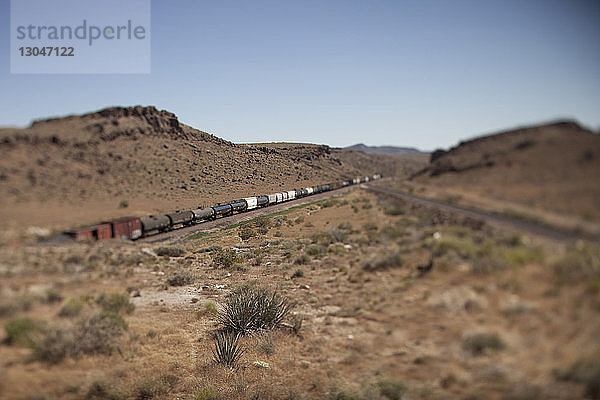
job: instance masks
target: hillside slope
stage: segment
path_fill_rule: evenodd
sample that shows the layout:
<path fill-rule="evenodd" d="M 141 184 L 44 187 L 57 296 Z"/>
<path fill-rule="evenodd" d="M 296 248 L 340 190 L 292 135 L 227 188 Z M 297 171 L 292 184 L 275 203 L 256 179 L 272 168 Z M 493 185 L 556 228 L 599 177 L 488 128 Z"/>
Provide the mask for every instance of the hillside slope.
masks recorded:
<path fill-rule="evenodd" d="M 431 165 L 411 178 L 415 182 L 428 184 L 446 188 L 458 188 L 475 193 L 481 196 L 504 200 L 568 215 L 576 215 L 587 219 L 600 220 L 600 135 L 586 129 L 572 121 L 561 121 L 553 123 L 511 130 L 463 142 L 448 151 L 433 152 Z"/>
<path fill-rule="evenodd" d="M 87 223 L 126 214 L 142 215 L 207 204 L 280 188 L 293 188 L 361 174 L 373 174 L 382 170 L 404 172 L 405 167 L 400 160 L 332 149 L 326 146 L 292 144 L 286 145 L 238 145 L 180 123 L 174 114 L 151 107 L 136 106 L 127 108 L 115 107 L 88 114 L 36 121 L 26 129 L 0 128 L 0 215 L 5 227 L 17 229 L 27 226 L 51 226 L 59 229 L 77 223 Z M 410 160 L 407 172 L 414 172 L 423 165 Z M 127 203 L 128 208 L 119 208 L 120 202 Z"/>

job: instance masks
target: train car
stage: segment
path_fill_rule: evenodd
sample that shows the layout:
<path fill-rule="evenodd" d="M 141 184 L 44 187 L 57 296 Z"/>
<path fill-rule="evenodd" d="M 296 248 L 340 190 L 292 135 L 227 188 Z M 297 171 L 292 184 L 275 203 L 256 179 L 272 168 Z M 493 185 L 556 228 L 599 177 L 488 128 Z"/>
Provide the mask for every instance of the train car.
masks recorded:
<path fill-rule="evenodd" d="M 233 209 L 231 205 L 232 204 L 217 204 L 217 205 L 210 207 L 213 209 L 214 213 L 214 217 L 222 217 L 227 216 L 233 214 Z"/>
<path fill-rule="evenodd" d="M 194 213 L 191 211 L 178 211 L 174 213 L 165 214 L 170 220 L 170 226 L 173 227 L 176 225 L 180 225 L 184 226 L 189 225 L 193 222 L 194 218 Z"/>
<path fill-rule="evenodd" d="M 246 202 L 246 210 L 251 210 L 257 208 L 258 204 L 258 200 L 257 197 L 248 197 L 248 198 L 241 199 Z"/>
<path fill-rule="evenodd" d="M 142 228 L 141 219 L 137 217 L 123 217 L 109 222 L 112 226 L 112 237 L 120 239 L 133 240 L 138 238 L 142 236 Z"/>
<path fill-rule="evenodd" d="M 240 213 L 245 211 L 247 207 L 247 204 L 245 200 L 241 199 L 242 200 L 237 200 L 230 202 L 230 204 L 232 207 L 232 212 Z"/>
<path fill-rule="evenodd" d="M 165 215 L 155 216 L 151 215 L 141 219 L 142 229 L 144 236 L 150 232 L 155 231 L 160 232 L 166 230 L 170 227 L 171 223 L 169 218 Z"/>
<path fill-rule="evenodd" d="M 360 178 L 354 178 L 352 181 L 353 184 L 359 184 L 360 182 Z"/>
<path fill-rule="evenodd" d="M 261 195 L 256 197 L 257 201 L 257 205 L 263 207 L 268 205 L 269 203 L 269 199 L 267 195 Z"/>
<path fill-rule="evenodd" d="M 296 191 L 294 190 L 292 190 L 287 192 L 288 196 L 288 199 L 291 200 L 295 199 L 296 197 Z"/>
<path fill-rule="evenodd" d="M 214 212 L 213 208 L 209 207 L 204 207 L 204 208 L 199 206 L 199 208 L 195 210 L 191 210 L 194 215 L 194 221 L 199 221 L 206 220 L 214 218 Z"/>
<path fill-rule="evenodd" d="M 283 194 L 281 193 L 277 193 L 275 194 L 276 196 L 276 203 L 279 203 L 283 201 Z"/>
<path fill-rule="evenodd" d="M 346 180 L 342 182 L 342 187 L 346 187 L 352 185 L 352 181 L 350 180 Z"/>
<path fill-rule="evenodd" d="M 276 204 L 277 202 L 277 195 L 275 194 L 268 194 L 270 195 L 266 195 L 268 199 L 268 205 Z"/>
<path fill-rule="evenodd" d="M 289 197 L 288 192 L 281 192 L 282 197 L 282 201 L 288 201 L 289 199 Z"/>
<path fill-rule="evenodd" d="M 306 190 L 307 194 L 308 195 L 312 195 L 314 193 L 314 189 L 311 187 L 306 187 L 308 188 L 303 188 Z"/>
<path fill-rule="evenodd" d="M 112 238 L 112 225 L 109 223 L 105 223 L 103 224 L 94 225 L 92 226 L 82 227 L 67 231 L 64 233 L 72 237 L 76 240 L 104 240 Z"/>

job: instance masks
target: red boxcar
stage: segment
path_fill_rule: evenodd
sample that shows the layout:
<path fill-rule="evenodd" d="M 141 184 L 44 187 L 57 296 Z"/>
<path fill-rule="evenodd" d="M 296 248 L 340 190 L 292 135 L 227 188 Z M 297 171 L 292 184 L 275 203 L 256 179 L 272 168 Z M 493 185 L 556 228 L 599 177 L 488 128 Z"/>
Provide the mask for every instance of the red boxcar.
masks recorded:
<path fill-rule="evenodd" d="M 78 228 L 65 232 L 67 234 L 73 237 L 77 240 L 93 240 L 91 239 L 101 240 L 110 239 L 112 236 L 112 227 L 110 223 L 101 224 L 92 226 Z"/>
<path fill-rule="evenodd" d="M 111 221 L 113 237 L 121 239 L 129 239 L 131 240 L 136 239 L 142 236 L 142 226 L 140 218 L 136 217 L 124 217 Z"/>

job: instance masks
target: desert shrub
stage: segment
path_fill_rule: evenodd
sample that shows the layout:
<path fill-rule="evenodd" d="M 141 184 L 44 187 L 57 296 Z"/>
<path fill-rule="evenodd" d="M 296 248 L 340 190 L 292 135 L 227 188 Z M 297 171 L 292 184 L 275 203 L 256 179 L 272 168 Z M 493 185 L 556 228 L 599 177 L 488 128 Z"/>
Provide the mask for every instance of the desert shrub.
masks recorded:
<path fill-rule="evenodd" d="M 120 314 L 109 311 L 103 311 L 83 321 L 78 326 L 75 335 L 75 344 L 77 353 L 90 354 L 111 354 L 117 347 L 116 339 L 124 333 L 128 328 L 126 323 Z"/>
<path fill-rule="evenodd" d="M 231 367 L 240 359 L 244 352 L 243 348 L 239 345 L 240 333 L 221 331 L 216 333 L 215 338 L 215 348 L 213 351 L 213 359 L 216 363 Z"/>
<path fill-rule="evenodd" d="M 51 288 L 46 291 L 44 301 L 47 303 L 51 304 L 61 302 L 63 299 L 63 297 L 58 290 L 54 289 Z"/>
<path fill-rule="evenodd" d="M 403 262 L 402 257 L 399 251 L 392 251 L 376 256 L 365 262 L 362 266 L 363 270 L 367 271 L 371 271 L 384 270 L 390 268 L 397 267 L 401 266 Z"/>
<path fill-rule="evenodd" d="M 337 388 L 330 391 L 328 396 L 327 397 L 328 400 L 360 400 L 360 396 L 354 393 L 349 393 L 343 390 L 337 389 Z"/>
<path fill-rule="evenodd" d="M 137 383 L 136 392 L 136 400 L 148 400 L 158 396 L 164 395 L 173 389 L 177 383 L 178 379 L 179 378 L 174 375 L 167 374 L 156 377 L 148 377 L 144 378 Z"/>
<path fill-rule="evenodd" d="M 34 348 L 37 338 L 43 333 L 44 325 L 42 321 L 35 320 L 28 318 L 16 318 L 8 321 L 3 325 L 7 335 L 5 341 L 7 344 L 20 346 Z"/>
<path fill-rule="evenodd" d="M 560 278 L 568 280 L 576 280 L 583 279 L 600 278 L 600 246 L 578 241 L 575 245 L 569 246 L 564 255 L 554 262 L 552 266 L 555 272 Z"/>
<path fill-rule="evenodd" d="M 129 393 L 124 389 L 118 385 L 104 380 L 96 380 L 91 383 L 86 394 L 85 398 L 93 400 L 123 400 L 129 397 Z"/>
<path fill-rule="evenodd" d="M 373 231 L 377 231 L 379 229 L 376 223 L 372 222 L 366 222 L 362 227 L 364 231 L 369 232 Z"/>
<path fill-rule="evenodd" d="M 477 254 L 477 247 L 470 239 L 448 236 L 444 236 L 435 243 L 433 250 L 434 256 L 439 257 L 452 252 L 456 253 L 460 257 L 465 260 L 471 259 Z"/>
<path fill-rule="evenodd" d="M 129 205 L 128 200 L 121 200 L 119 203 L 119 208 L 127 208 Z"/>
<path fill-rule="evenodd" d="M 301 254 L 301 255 L 297 257 L 294 261 L 295 264 L 307 264 L 311 260 L 309 256 L 306 254 Z"/>
<path fill-rule="evenodd" d="M 353 228 L 351 223 L 347 221 L 342 221 L 344 222 L 339 223 L 337 227 L 338 229 L 343 230 L 352 230 L 352 228 Z"/>
<path fill-rule="evenodd" d="M 222 326 L 224 331 L 245 334 L 252 331 L 272 329 L 278 327 L 291 310 L 292 306 L 287 299 L 281 296 L 275 291 L 264 288 L 256 288 L 249 286 L 243 286 L 232 293 L 219 315 L 219 321 Z"/>
<path fill-rule="evenodd" d="M 390 224 L 383 226 L 381 230 L 380 231 L 380 235 L 386 238 L 391 239 L 396 239 L 410 234 L 410 232 L 408 231 L 403 227 L 397 224 L 393 225 Z"/>
<path fill-rule="evenodd" d="M 321 245 L 316 245 L 312 244 L 307 247 L 306 252 L 308 255 L 313 256 L 322 256 L 326 254 L 327 252 L 327 248 Z"/>
<path fill-rule="evenodd" d="M 167 278 L 167 283 L 171 286 L 183 286 L 188 285 L 192 283 L 194 279 L 190 273 L 186 271 L 175 271 L 170 274 Z"/>
<path fill-rule="evenodd" d="M 194 399 L 197 400 L 216 400 L 220 398 L 217 395 L 212 389 L 208 388 L 202 388 L 196 395 Z"/>
<path fill-rule="evenodd" d="M 397 216 L 406 214 L 405 213 L 404 209 L 399 205 L 395 204 L 394 205 L 390 205 L 384 208 L 384 214 L 392 216 Z"/>
<path fill-rule="evenodd" d="M 319 203 L 322 208 L 327 208 L 335 206 L 339 204 L 339 199 L 335 198 L 332 197 L 322 201 Z"/>
<path fill-rule="evenodd" d="M 304 271 L 301 269 L 297 269 L 292 275 L 291 277 L 292 279 L 295 278 L 303 277 L 304 275 Z"/>
<path fill-rule="evenodd" d="M 251 238 L 256 236 L 256 232 L 253 227 L 248 224 L 243 224 L 239 229 L 238 234 L 242 240 L 246 241 L 247 240 Z"/>
<path fill-rule="evenodd" d="M 293 221 L 297 224 L 301 224 L 300 223 L 304 222 L 305 219 L 304 216 L 300 216 L 298 217 Z"/>
<path fill-rule="evenodd" d="M 345 231 L 338 229 L 335 228 L 328 231 L 329 243 L 325 243 L 327 244 L 343 242 L 347 241 L 348 235 Z"/>
<path fill-rule="evenodd" d="M 175 246 L 162 246 L 155 249 L 155 253 L 159 256 L 178 257 L 182 257 L 185 253 L 185 249 L 181 247 Z"/>
<path fill-rule="evenodd" d="M 72 297 L 65 301 L 65 302 L 59 311 L 57 316 L 64 317 L 71 317 L 78 316 L 81 312 L 86 304 L 84 300 L 80 297 Z"/>
<path fill-rule="evenodd" d="M 463 349 L 475 355 L 479 355 L 484 353 L 487 349 L 494 350 L 502 350 L 505 346 L 503 342 L 497 334 L 487 333 L 478 333 L 474 334 L 466 335 L 463 340 Z"/>
<path fill-rule="evenodd" d="M 404 393 L 406 392 L 407 388 L 405 384 L 402 381 L 390 379 L 386 379 L 379 381 L 376 385 L 381 395 L 390 400 L 401 400 Z"/>
<path fill-rule="evenodd" d="M 0 302 L 0 316 L 9 316 L 21 311 L 26 311 L 30 310 L 34 303 L 34 298 L 28 294 L 22 294 L 6 299 L 2 299 Z"/>
<path fill-rule="evenodd" d="M 209 302 L 204 303 L 202 309 L 197 312 L 197 316 L 200 318 L 201 317 L 207 316 L 212 317 L 216 316 L 218 313 L 216 305 L 214 302 L 209 301 Z"/>
<path fill-rule="evenodd" d="M 133 303 L 130 302 L 129 296 L 127 293 L 105 292 L 101 292 L 97 297 L 95 301 L 103 310 L 108 312 L 119 313 L 124 312 L 128 314 L 134 311 L 135 307 Z"/>
<path fill-rule="evenodd" d="M 595 354 L 580 358 L 573 363 L 570 367 L 563 371 L 559 371 L 558 374 L 559 378 L 584 384 L 586 396 L 592 399 L 600 399 L 600 353 Z"/>
<path fill-rule="evenodd" d="M 34 347 L 33 359 L 50 364 L 55 364 L 61 361 L 68 356 L 74 356 L 79 354 L 77 349 L 73 331 L 56 328 L 49 328 L 44 331 L 43 335 L 39 338 Z"/>
<path fill-rule="evenodd" d="M 212 258 L 213 264 L 217 267 L 228 269 L 232 268 L 235 264 L 241 262 L 242 258 L 237 254 L 235 250 L 231 249 L 220 249 L 212 253 Z"/>
<path fill-rule="evenodd" d="M 254 219 L 254 223 L 255 227 L 260 228 L 270 228 L 272 224 L 271 218 L 265 215 L 261 215 L 263 216 L 259 216 Z"/>

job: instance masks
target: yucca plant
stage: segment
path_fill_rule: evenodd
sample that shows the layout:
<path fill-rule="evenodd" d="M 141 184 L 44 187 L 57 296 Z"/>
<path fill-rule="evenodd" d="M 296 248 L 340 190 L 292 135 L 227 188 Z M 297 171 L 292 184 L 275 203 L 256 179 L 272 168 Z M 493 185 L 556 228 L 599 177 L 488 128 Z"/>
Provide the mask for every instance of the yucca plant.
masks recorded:
<path fill-rule="evenodd" d="M 252 331 L 272 329 L 278 327 L 293 307 L 287 300 L 276 292 L 263 288 L 243 287 L 233 292 L 219 315 L 219 322 L 223 325 L 223 330 L 244 335 Z"/>
<path fill-rule="evenodd" d="M 218 331 L 215 336 L 215 348 L 213 352 L 213 360 L 218 364 L 222 364 L 231 367 L 240 359 L 244 352 L 239 343 L 240 334 L 235 334 L 232 332 Z"/>

